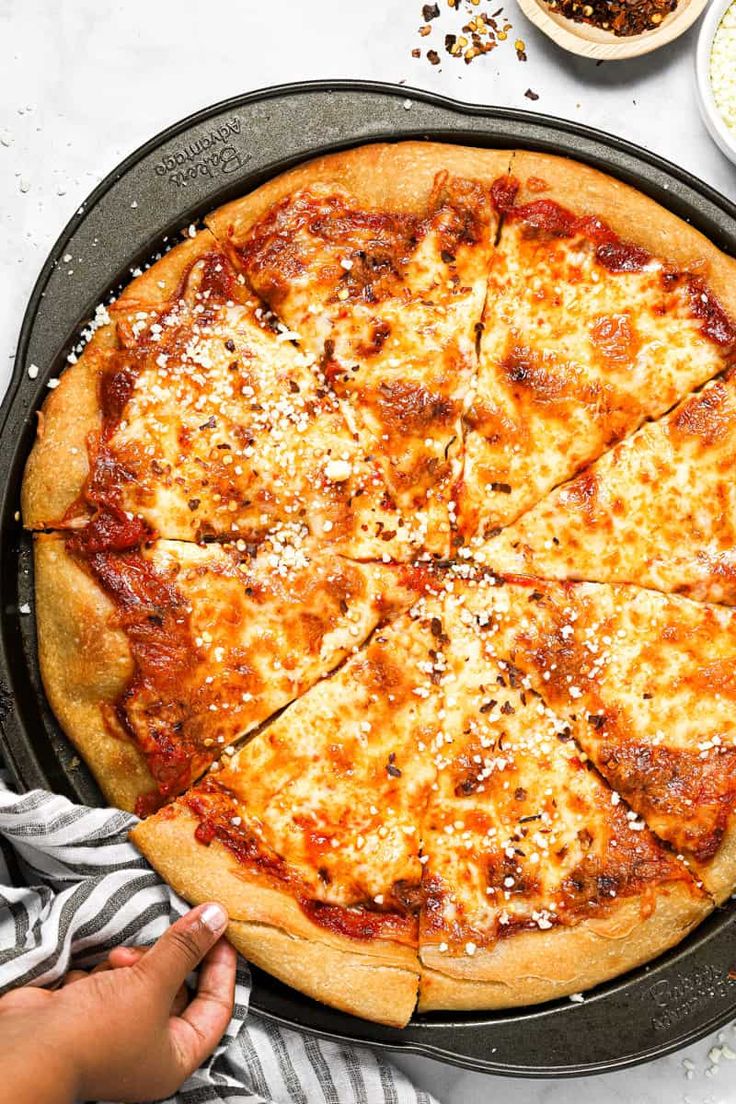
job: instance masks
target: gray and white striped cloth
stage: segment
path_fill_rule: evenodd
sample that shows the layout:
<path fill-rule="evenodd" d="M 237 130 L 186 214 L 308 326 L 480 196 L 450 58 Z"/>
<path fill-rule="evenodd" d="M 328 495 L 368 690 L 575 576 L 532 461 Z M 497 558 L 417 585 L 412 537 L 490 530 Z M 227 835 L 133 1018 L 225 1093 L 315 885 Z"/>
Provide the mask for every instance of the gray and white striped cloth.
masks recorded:
<path fill-rule="evenodd" d="M 89 966 L 100 960 L 116 945 L 152 943 L 188 907 L 158 876 L 126 838 L 135 818 L 118 810 L 78 807 L 62 797 L 38 790 L 18 796 L 0 771 L 0 994 L 22 985 L 51 986 L 73 966 Z M 247 965 L 240 959 L 233 1018 L 215 1054 L 189 1079 L 174 1099 L 178 1104 L 231 1104 L 436 1104 L 433 1098 L 413 1086 L 404 1074 L 379 1054 L 364 1048 L 347 1047 L 279 1026 L 249 1011 L 250 979 Z"/>

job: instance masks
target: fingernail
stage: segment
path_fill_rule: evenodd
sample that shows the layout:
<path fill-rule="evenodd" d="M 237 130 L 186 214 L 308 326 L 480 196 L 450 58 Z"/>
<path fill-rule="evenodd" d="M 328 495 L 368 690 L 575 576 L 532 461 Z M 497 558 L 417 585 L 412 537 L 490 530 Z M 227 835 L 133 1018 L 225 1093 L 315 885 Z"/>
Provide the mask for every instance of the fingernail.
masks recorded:
<path fill-rule="evenodd" d="M 226 926 L 228 918 L 227 913 L 223 907 L 216 903 L 210 903 L 205 905 L 200 914 L 200 923 L 214 933 L 220 933 Z"/>

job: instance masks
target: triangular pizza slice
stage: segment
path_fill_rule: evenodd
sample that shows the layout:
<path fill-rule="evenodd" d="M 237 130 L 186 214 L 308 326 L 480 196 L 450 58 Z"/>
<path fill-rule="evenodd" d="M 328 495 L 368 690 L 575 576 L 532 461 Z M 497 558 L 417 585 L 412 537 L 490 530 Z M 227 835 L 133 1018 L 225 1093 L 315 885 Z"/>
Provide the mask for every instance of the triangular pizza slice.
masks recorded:
<path fill-rule="evenodd" d="M 377 460 L 399 509 L 423 528 L 428 550 L 446 556 L 455 519 L 457 482 L 462 470 L 462 420 L 476 377 L 476 346 L 496 225 L 487 186 L 506 166 L 509 157 L 492 151 L 460 151 L 409 144 L 356 150 L 365 165 L 364 181 L 330 182 L 329 161 L 316 163 L 313 182 L 305 171 L 264 212 L 258 193 L 215 213 L 208 222 L 253 286 L 320 362 L 364 448 Z M 426 167 L 432 148 L 435 152 L 433 174 L 428 178 Z"/>
<path fill-rule="evenodd" d="M 518 152 L 512 164 L 512 177 L 499 181 L 492 192 L 503 221 L 485 308 L 477 392 L 467 416 L 465 471 L 459 509 L 462 537 L 487 537 L 531 507 L 550 490 L 651 418 L 659 417 L 691 391 L 726 368 L 736 351 L 736 265 L 701 235 L 642 194 L 592 169 L 545 155 Z"/>
<path fill-rule="evenodd" d="M 294 703 L 282 715 L 181 798 L 138 826 L 131 837 L 158 871 L 188 900 L 220 899 L 230 914 L 228 937 L 252 962 L 306 993 L 348 1012 L 395 1025 L 405 1025 L 415 1007 L 419 968 L 416 947 L 421 888 L 420 820 L 435 773 L 431 750 L 437 733 L 440 671 L 430 608 L 418 617 L 407 615 L 375 633 L 365 648 Z"/>
<path fill-rule="evenodd" d="M 736 874 L 736 726 L 733 719 L 736 696 L 736 613 L 727 608 L 623 585 L 545 582 L 511 577 L 475 587 L 468 602 L 485 622 L 496 653 L 519 669 L 556 712 L 569 721 L 576 740 L 614 790 L 676 854 L 684 856 L 705 886 L 720 902 L 731 892 Z"/>
<path fill-rule="evenodd" d="M 256 544 L 275 526 L 293 523 L 306 525 L 315 537 L 356 558 L 412 558 L 421 547 L 422 534 L 396 511 L 379 469 L 351 431 L 316 362 L 296 349 L 284 327 L 279 327 L 233 269 L 209 231 L 203 231 L 177 247 L 136 279 L 109 310 L 113 323 L 64 375 L 40 415 L 39 437 L 28 466 L 23 495 L 24 522 L 29 528 L 89 526 L 89 541 L 109 548 L 130 546 L 151 535 L 183 540 L 227 539 Z"/>
<path fill-rule="evenodd" d="M 713 906 L 684 865 L 664 847 L 594 771 L 573 738 L 568 718 L 552 710 L 530 686 L 530 679 L 496 654 L 493 634 L 476 609 L 477 594 L 458 584 L 444 602 L 440 638 L 446 662 L 442 680 L 444 717 L 437 745 L 437 784 L 432 791 L 422 831 L 424 905 L 420 927 L 421 984 L 419 1009 L 504 1007 L 534 1003 L 579 992 L 646 961 L 681 939 Z"/>
<path fill-rule="evenodd" d="M 474 558 L 499 572 L 528 574 L 551 578 L 634 583 L 668 592 L 684 594 L 698 600 L 736 604 L 736 397 L 736 373 L 734 369 L 681 402 L 668 416 L 644 426 L 574 478 L 556 489 L 517 521 L 474 550 Z"/>
<path fill-rule="evenodd" d="M 183 542 L 159 541 L 122 553 L 100 551 L 89 554 L 72 539 L 42 534 L 35 541 L 36 612 L 41 670 L 47 695 L 66 732 L 90 765 L 109 801 L 143 814 L 188 786 L 229 745 L 289 703 L 361 646 L 372 631 L 409 607 L 425 587 L 425 574 L 417 569 L 353 563 L 324 550 L 312 549 L 301 533 L 284 530 L 264 543 L 255 559 L 233 544 L 200 546 Z"/>

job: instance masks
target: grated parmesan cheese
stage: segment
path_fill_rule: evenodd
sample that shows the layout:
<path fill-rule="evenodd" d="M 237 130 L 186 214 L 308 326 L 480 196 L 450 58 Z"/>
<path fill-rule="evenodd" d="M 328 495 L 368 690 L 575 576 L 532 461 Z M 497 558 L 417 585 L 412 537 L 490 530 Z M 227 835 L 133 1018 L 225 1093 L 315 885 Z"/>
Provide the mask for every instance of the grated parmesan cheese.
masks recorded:
<path fill-rule="evenodd" d="M 713 40 L 710 62 L 710 81 L 716 105 L 727 126 L 736 133 L 736 0 L 733 1 L 724 14 Z"/>

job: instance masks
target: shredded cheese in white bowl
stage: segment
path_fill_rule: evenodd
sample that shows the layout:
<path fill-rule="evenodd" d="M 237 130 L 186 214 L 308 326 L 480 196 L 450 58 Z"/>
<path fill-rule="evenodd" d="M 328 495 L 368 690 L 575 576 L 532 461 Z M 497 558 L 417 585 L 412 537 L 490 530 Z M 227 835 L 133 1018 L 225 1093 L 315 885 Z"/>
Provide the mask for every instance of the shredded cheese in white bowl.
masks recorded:
<path fill-rule="evenodd" d="M 726 10 L 713 38 L 710 61 L 710 80 L 715 103 L 727 125 L 736 133 L 736 0 L 732 0 Z"/>
<path fill-rule="evenodd" d="M 700 30 L 696 58 L 696 73 L 700 109 L 705 123 L 712 137 L 724 153 L 736 163 L 736 0 L 714 0 L 707 12 Z"/>

